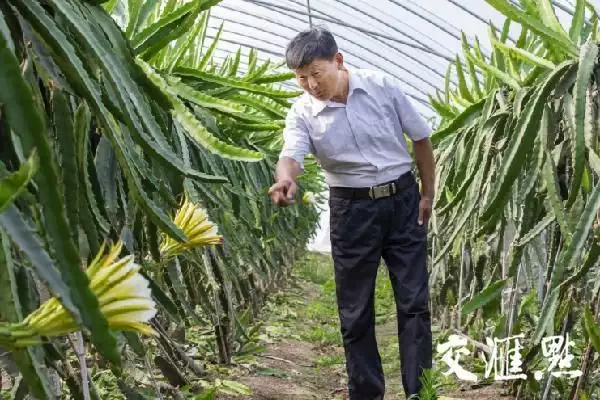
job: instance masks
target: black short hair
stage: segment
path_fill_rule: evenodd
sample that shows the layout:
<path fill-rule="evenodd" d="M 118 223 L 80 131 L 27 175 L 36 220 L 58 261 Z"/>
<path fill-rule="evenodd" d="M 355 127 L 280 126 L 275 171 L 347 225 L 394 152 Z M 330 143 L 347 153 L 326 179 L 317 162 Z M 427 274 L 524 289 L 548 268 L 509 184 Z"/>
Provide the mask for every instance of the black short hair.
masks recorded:
<path fill-rule="evenodd" d="M 286 61 L 288 68 L 293 70 L 308 65 L 317 59 L 322 59 L 331 60 L 338 51 L 338 47 L 335 38 L 327 29 L 320 27 L 315 27 L 299 33 L 289 43 L 286 50 Z"/>

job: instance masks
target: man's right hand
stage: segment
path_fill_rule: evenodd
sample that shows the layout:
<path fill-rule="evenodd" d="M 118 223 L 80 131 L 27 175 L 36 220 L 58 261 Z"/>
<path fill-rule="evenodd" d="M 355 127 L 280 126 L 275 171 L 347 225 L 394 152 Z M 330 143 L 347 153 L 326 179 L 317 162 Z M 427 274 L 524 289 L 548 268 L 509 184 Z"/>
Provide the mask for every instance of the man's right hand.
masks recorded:
<path fill-rule="evenodd" d="M 293 200 L 296 193 L 297 187 L 296 183 L 291 179 L 283 179 L 272 185 L 268 192 L 268 193 L 273 201 L 277 206 L 287 206 L 293 203 Z"/>

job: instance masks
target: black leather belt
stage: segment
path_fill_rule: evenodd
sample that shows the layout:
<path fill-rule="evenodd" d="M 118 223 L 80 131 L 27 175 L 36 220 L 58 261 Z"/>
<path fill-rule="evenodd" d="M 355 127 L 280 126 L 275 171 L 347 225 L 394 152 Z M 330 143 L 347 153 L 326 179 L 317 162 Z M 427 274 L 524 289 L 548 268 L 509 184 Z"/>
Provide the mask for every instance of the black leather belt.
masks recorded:
<path fill-rule="evenodd" d="M 412 173 L 408 172 L 399 177 L 398 179 L 375 186 L 369 187 L 354 188 L 350 187 L 330 187 L 330 196 L 348 199 L 377 199 L 392 196 L 411 186 L 416 183 L 415 179 Z"/>

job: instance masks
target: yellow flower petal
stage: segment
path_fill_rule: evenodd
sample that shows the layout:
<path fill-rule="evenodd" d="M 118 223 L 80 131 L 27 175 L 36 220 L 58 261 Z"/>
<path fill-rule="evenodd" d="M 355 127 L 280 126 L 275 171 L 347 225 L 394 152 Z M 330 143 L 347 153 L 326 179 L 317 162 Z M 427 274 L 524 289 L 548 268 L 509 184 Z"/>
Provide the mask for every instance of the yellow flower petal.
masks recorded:
<path fill-rule="evenodd" d="M 185 197 L 182 205 L 176 214 L 174 222 L 184 233 L 188 240 L 184 243 L 175 240 L 169 236 L 165 235 L 160 247 L 160 251 L 162 255 L 168 258 L 175 256 L 193 247 L 209 244 L 221 244 L 223 239 L 218 233 L 218 228 L 213 222 L 208 219 L 208 214 L 205 209 L 196 204 L 191 203 L 187 197 Z"/>
<path fill-rule="evenodd" d="M 110 324 L 125 323 L 125 322 L 132 323 L 142 323 L 147 321 L 151 319 L 155 316 L 155 310 L 135 310 L 127 313 L 119 314 L 115 315 L 108 319 Z"/>
<path fill-rule="evenodd" d="M 139 323 L 126 321 L 110 321 L 109 324 L 112 329 L 128 331 L 135 331 L 148 336 L 158 336 L 157 332 L 150 326 L 146 324 Z"/>
<path fill-rule="evenodd" d="M 152 319 L 156 313 L 155 305 L 153 301 L 149 299 L 143 299 L 134 298 L 130 299 L 127 299 L 115 301 L 101 307 L 103 314 L 108 318 L 118 318 L 119 315 L 131 313 L 144 312 L 148 311 L 150 314 L 139 314 L 143 316 L 152 315 L 146 319 Z M 137 320 L 144 323 L 147 320 Z"/>

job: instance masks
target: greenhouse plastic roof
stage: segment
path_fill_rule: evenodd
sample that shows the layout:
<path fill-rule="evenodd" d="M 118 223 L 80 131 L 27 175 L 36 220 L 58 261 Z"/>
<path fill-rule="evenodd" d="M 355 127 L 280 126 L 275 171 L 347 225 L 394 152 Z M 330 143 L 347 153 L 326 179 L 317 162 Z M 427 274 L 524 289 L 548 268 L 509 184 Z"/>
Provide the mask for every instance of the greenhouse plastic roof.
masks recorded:
<path fill-rule="evenodd" d="M 241 46 L 245 61 L 250 47 L 258 50 L 259 60 L 269 59 L 273 62 L 283 61 L 283 55 L 288 41 L 298 32 L 311 26 L 325 26 L 335 35 L 347 65 L 352 68 L 372 68 L 387 72 L 400 80 L 404 90 L 420 113 L 426 118 L 434 117 L 435 113 L 428 103 L 428 96 L 443 88 L 445 75 L 448 65 L 461 51 L 460 35 L 463 30 L 471 44 L 477 35 L 485 55 L 490 52 L 488 22 L 492 21 L 497 29 L 501 29 L 505 18 L 483 0 L 224 0 L 211 10 L 208 37 L 214 38 L 223 22 L 223 30 L 215 55 L 218 59 L 234 52 Z M 574 0 L 554 0 L 559 20 L 568 28 L 574 7 Z M 517 24 L 513 24 L 510 36 L 514 41 L 520 30 Z M 299 89 L 293 79 L 284 85 L 295 90 Z M 600 0 L 592 0 L 596 10 L 600 9 Z M 241 71 L 245 68 L 242 62 Z"/>

